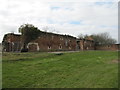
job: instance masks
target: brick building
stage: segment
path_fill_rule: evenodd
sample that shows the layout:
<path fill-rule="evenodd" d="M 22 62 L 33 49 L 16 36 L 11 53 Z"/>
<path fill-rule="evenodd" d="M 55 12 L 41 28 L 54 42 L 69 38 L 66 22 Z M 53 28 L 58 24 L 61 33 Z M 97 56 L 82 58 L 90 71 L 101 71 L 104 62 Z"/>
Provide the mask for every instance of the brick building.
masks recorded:
<path fill-rule="evenodd" d="M 28 51 L 35 51 L 33 52 L 40 51 L 69 51 L 84 50 L 94 50 L 95 48 L 95 42 L 89 38 L 87 39 L 78 39 L 75 37 L 68 35 L 63 35 L 51 33 L 46 32 L 42 32 L 42 34 L 40 34 L 38 38 L 28 43 L 27 47 L 28 49 Z M 3 51 L 10 52 L 16 52 L 21 51 L 22 45 L 21 39 L 21 35 L 10 33 L 9 33 L 5 35 L 2 42 L 3 46 Z"/>

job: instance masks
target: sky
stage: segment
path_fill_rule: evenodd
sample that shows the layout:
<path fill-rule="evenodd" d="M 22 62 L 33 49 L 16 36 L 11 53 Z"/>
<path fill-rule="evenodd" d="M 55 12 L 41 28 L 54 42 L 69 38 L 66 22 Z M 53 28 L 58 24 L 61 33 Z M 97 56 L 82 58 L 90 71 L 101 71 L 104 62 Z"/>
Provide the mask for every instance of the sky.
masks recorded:
<path fill-rule="evenodd" d="M 18 28 L 23 24 L 27 24 L 25 23 L 32 24 L 36 27 L 38 27 L 41 31 L 45 31 L 50 32 L 62 34 L 68 34 L 76 37 L 80 34 L 88 34 L 88 35 L 100 33 L 104 32 L 108 32 L 114 39 L 118 40 L 118 1 L 116 0 L 70 0 L 24 0 L 0 0 L 0 41 L 1 43 L 4 35 L 5 34 L 10 33 L 14 33 L 18 34 Z"/>

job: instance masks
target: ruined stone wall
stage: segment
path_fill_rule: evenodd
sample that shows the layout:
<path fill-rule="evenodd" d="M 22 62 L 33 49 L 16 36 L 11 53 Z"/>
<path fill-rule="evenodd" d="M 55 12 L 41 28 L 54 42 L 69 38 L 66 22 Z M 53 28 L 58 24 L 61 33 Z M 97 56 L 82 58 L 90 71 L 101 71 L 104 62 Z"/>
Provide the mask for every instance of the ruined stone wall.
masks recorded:
<path fill-rule="evenodd" d="M 2 44 L 3 44 L 3 51 L 11 52 L 11 51 L 15 52 L 13 51 L 20 51 L 21 47 L 21 36 L 19 35 L 15 35 L 17 34 L 9 33 L 11 34 L 7 34 L 4 36 Z"/>
<path fill-rule="evenodd" d="M 33 43 L 29 45 L 28 44 L 29 51 L 37 51 L 35 50 L 40 51 L 55 51 L 68 50 L 66 51 L 71 50 L 75 50 L 76 48 L 76 38 L 66 36 L 62 35 L 47 34 L 44 34 L 40 36 L 35 40 L 29 43 Z M 39 49 L 36 48 L 39 47 Z M 32 47 L 34 48 L 31 48 Z"/>
<path fill-rule="evenodd" d="M 96 50 L 120 50 L 120 45 L 118 44 L 113 44 L 111 45 L 102 45 L 96 46 Z"/>
<path fill-rule="evenodd" d="M 34 51 L 32 52 L 41 51 L 67 51 L 71 50 L 69 51 L 84 50 L 94 50 L 95 48 L 95 43 L 91 40 L 82 39 L 77 42 L 77 39 L 74 37 L 66 35 L 62 35 L 50 33 L 42 32 L 38 38 L 28 43 L 27 47 L 28 49 L 28 51 Z M 12 34 L 6 34 L 3 40 L 3 51 L 11 52 L 11 51 L 15 52 L 16 51 L 21 51 L 21 45 L 22 47 L 21 39 L 21 35 L 14 34 L 10 33 Z"/>
<path fill-rule="evenodd" d="M 90 40 L 85 40 L 84 43 L 84 50 L 94 50 L 95 49 L 95 45 L 94 41 Z"/>
<path fill-rule="evenodd" d="M 77 41 L 77 43 L 80 47 L 77 46 L 79 50 L 94 50 L 95 49 L 95 45 L 94 41 L 85 39 L 81 39 Z"/>
<path fill-rule="evenodd" d="M 55 34 L 47 33 L 43 33 L 35 40 L 31 41 L 28 45 L 29 52 L 30 51 L 53 51 L 68 50 L 75 50 L 76 48 L 76 38 L 71 36 L 63 35 Z M 21 49 L 21 35 L 12 34 L 12 33 L 10 34 L 6 34 L 3 40 L 3 47 L 4 45 L 3 51 L 11 52 L 12 51 L 20 51 Z"/>

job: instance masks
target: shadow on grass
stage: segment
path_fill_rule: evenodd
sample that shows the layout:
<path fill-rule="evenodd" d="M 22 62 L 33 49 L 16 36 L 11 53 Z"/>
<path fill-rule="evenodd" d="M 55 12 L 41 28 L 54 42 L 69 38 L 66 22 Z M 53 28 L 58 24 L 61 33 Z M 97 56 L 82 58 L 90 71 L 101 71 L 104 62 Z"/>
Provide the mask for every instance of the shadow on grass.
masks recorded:
<path fill-rule="evenodd" d="M 12 60 L 4 60 L 1 62 L 10 62 L 23 61 L 29 61 L 34 59 L 30 58 L 18 58 L 20 59 Z"/>

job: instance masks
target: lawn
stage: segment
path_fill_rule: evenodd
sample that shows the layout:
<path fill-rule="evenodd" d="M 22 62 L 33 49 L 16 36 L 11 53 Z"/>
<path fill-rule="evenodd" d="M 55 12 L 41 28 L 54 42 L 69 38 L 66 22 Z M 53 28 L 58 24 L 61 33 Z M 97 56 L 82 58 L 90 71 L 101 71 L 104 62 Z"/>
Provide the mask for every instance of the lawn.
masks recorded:
<path fill-rule="evenodd" d="M 80 51 L 82 52 L 66 53 L 62 54 L 64 55 L 60 55 L 53 53 L 44 53 L 40 52 L 34 53 L 35 52 L 29 53 L 3 53 L 3 59 L 2 63 L 3 71 L 2 76 L 3 74 L 3 88 L 117 88 L 118 86 L 118 61 L 117 63 L 118 57 L 118 52 L 114 51 Z"/>

